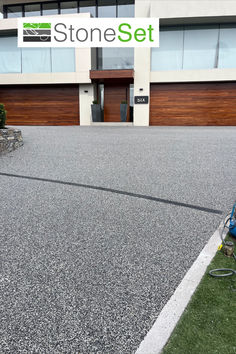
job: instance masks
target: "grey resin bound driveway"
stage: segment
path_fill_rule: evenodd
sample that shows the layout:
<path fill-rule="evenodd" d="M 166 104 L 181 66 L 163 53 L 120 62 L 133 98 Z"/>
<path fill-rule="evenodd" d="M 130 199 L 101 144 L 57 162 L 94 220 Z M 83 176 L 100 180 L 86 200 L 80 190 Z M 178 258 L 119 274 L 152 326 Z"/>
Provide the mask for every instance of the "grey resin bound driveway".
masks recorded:
<path fill-rule="evenodd" d="M 134 353 L 161 310 L 222 219 L 217 209 L 225 213 L 230 209 L 235 198 L 236 176 L 236 128 L 187 128 L 70 127 L 22 127 L 25 143 L 24 147 L 0 158 L 0 201 L 1 296 L 0 353 L 120 353 L 125 354 Z M 73 184 L 54 183 L 43 179 L 69 182 Z M 105 190 L 88 188 L 91 186 L 104 187 Z M 32 179 L 16 177 L 10 175 L 34 177 Z M 121 190 L 129 193 L 120 194 Z"/>

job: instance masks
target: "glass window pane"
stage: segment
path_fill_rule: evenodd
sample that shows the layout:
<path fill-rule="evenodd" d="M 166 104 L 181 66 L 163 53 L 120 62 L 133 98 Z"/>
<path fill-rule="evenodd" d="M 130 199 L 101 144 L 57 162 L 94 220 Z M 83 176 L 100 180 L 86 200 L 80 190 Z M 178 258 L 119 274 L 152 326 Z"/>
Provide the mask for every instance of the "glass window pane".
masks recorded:
<path fill-rule="evenodd" d="M 61 14 L 70 14 L 77 13 L 78 11 L 78 5 L 77 1 L 71 1 L 67 2 L 62 2 L 60 3 L 61 9 Z"/>
<path fill-rule="evenodd" d="M 134 17 L 134 1 L 132 0 L 118 0 L 118 17 Z"/>
<path fill-rule="evenodd" d="M 52 48 L 52 53 L 51 51 L 52 57 L 52 72 L 75 72 L 75 49 L 73 48 Z"/>
<path fill-rule="evenodd" d="M 7 9 L 7 17 L 9 18 L 22 17 L 22 6 L 8 6 Z"/>
<path fill-rule="evenodd" d="M 79 6 L 80 4 L 79 11 L 81 13 L 89 13 L 94 17 L 96 17 L 96 11 L 95 0 L 89 0 L 87 1 L 80 1 Z"/>
<path fill-rule="evenodd" d="M 110 0 L 112 1 L 102 0 L 98 0 L 98 17 L 116 17 L 116 1 Z"/>
<path fill-rule="evenodd" d="M 25 5 L 25 15 L 26 17 L 33 16 L 39 16 L 41 15 L 40 8 L 40 4 L 31 4 L 29 5 Z"/>
<path fill-rule="evenodd" d="M 221 25 L 220 27 L 220 31 L 219 52 L 219 58 L 218 67 L 221 68 L 236 68 L 236 40 L 235 42 L 236 34 L 236 25 Z"/>
<path fill-rule="evenodd" d="M 98 87 L 98 101 L 100 104 L 103 111 L 104 108 L 104 84 L 99 84 Z"/>
<path fill-rule="evenodd" d="M 42 4 L 43 8 L 43 15 L 55 15 L 59 13 L 58 8 L 58 3 L 56 2 L 51 2 L 53 3 L 48 3 Z"/>
<path fill-rule="evenodd" d="M 17 37 L 0 37 L 0 73 L 21 73 L 21 48 L 17 48 Z"/>
<path fill-rule="evenodd" d="M 219 26 L 186 26 L 184 33 L 184 50 L 183 69 L 211 69 L 216 67 L 217 63 L 217 48 L 219 32 Z"/>
<path fill-rule="evenodd" d="M 133 106 L 134 104 L 134 84 L 130 84 L 130 106 Z"/>
<path fill-rule="evenodd" d="M 129 69 L 134 67 L 134 49 L 132 48 L 99 48 L 98 51 L 98 69 L 102 70 L 111 69 Z"/>
<path fill-rule="evenodd" d="M 161 29 L 160 34 L 160 48 L 152 48 L 151 65 L 151 70 L 154 71 L 177 70 L 182 70 L 183 54 L 183 26 L 177 27 L 168 27 Z"/>
<path fill-rule="evenodd" d="M 130 111 L 130 122 L 133 122 L 133 114 L 134 98 L 134 85 L 132 84 L 130 84 L 130 109 L 129 107 Z"/>
<path fill-rule="evenodd" d="M 25 73 L 42 73 L 51 72 L 51 61 L 50 48 L 22 48 L 22 72 Z"/>

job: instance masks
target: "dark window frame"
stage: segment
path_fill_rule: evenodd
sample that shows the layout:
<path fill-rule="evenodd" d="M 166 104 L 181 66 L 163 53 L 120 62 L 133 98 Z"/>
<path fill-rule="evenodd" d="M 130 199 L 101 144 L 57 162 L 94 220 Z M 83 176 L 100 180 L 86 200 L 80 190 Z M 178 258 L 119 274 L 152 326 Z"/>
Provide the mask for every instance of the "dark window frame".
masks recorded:
<path fill-rule="evenodd" d="M 40 7 L 40 16 L 42 16 L 42 6 L 40 2 L 36 2 L 38 3 L 25 3 L 21 6 L 23 6 L 23 17 L 25 17 L 25 6 L 30 5 L 39 5 Z"/>
<path fill-rule="evenodd" d="M 41 6 L 40 5 L 41 9 L 41 16 L 43 16 L 43 5 L 46 4 L 44 5 L 51 3 L 57 3 L 58 14 L 56 15 L 60 14 L 60 1 L 59 1 L 53 0 L 55 1 L 49 1 L 41 2 L 41 3 L 39 2 Z M 35 4 L 37 4 L 36 2 Z M 46 16 L 48 16 L 47 14 Z"/>
<path fill-rule="evenodd" d="M 61 14 L 61 9 L 60 2 L 62 1 L 55 1 L 51 0 L 53 1 L 37 2 L 21 3 L 5 5 L 3 7 L 3 14 L 4 18 L 8 18 L 8 9 L 9 7 L 18 6 L 22 8 L 22 17 L 25 17 L 25 5 L 33 5 L 39 4 L 40 6 L 40 16 L 44 15 L 43 14 L 43 4 L 51 3 L 56 2 L 58 3 L 58 14 Z M 73 1 L 77 1 L 77 13 L 79 13 L 80 5 L 81 2 L 83 2 L 83 0 L 75 0 Z M 95 0 L 96 16 L 97 18 L 98 16 L 98 0 Z M 116 17 L 118 16 L 118 12 L 119 0 L 116 0 Z M 133 2 L 129 4 L 131 5 L 135 5 L 135 0 L 130 0 Z M 73 0 L 71 0 L 63 0 L 63 2 L 69 2 Z"/>
<path fill-rule="evenodd" d="M 61 14 L 61 2 L 76 2 L 77 4 L 77 13 L 79 13 L 79 0 L 61 0 L 63 1 L 59 1 L 59 5 L 60 9 L 59 10 L 59 14 Z"/>
<path fill-rule="evenodd" d="M 22 17 L 23 15 L 23 10 L 24 4 L 13 4 L 9 5 L 4 5 L 3 8 L 3 16 L 4 18 L 8 18 L 7 13 L 8 15 L 8 10 L 7 12 L 8 8 L 19 6 L 20 8 L 21 6 Z"/>

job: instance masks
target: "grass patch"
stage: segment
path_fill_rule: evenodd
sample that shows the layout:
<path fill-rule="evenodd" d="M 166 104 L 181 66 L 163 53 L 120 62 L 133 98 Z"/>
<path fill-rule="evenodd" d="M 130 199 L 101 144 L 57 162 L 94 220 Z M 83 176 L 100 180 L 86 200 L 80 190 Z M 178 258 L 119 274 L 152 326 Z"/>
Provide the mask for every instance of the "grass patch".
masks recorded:
<path fill-rule="evenodd" d="M 209 270 L 216 268 L 230 268 L 235 269 L 235 259 L 224 256 L 222 249 L 216 255 L 207 270 L 203 278 L 170 338 L 162 353 L 165 354 L 171 354 L 175 353 L 180 354 L 236 354 L 236 275 L 224 278 L 213 278 L 208 274 Z"/>

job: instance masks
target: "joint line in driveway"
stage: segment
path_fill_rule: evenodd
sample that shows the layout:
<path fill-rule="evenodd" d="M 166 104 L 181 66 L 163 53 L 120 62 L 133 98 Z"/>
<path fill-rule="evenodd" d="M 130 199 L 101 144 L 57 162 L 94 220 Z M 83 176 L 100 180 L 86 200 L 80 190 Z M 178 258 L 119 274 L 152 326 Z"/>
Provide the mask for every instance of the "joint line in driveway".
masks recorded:
<path fill-rule="evenodd" d="M 209 213 L 222 215 L 224 213 L 220 210 L 214 209 L 200 206 L 181 202 L 151 196 L 134 193 L 110 188 L 103 187 L 84 184 L 72 182 L 63 181 L 36 177 L 22 175 L 12 174 L 0 172 L 0 175 L 10 177 L 45 182 L 60 184 L 89 189 L 108 192 L 117 194 L 122 195 L 124 195 L 141 199 L 149 200 L 161 203 L 183 207 L 205 212 Z"/>

